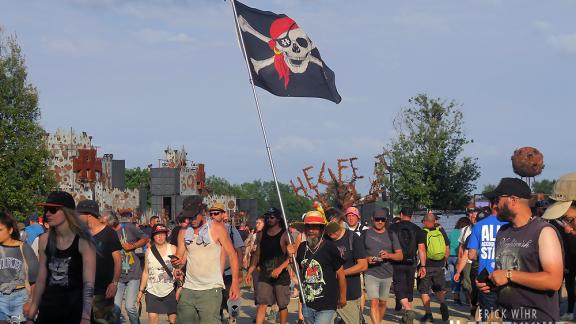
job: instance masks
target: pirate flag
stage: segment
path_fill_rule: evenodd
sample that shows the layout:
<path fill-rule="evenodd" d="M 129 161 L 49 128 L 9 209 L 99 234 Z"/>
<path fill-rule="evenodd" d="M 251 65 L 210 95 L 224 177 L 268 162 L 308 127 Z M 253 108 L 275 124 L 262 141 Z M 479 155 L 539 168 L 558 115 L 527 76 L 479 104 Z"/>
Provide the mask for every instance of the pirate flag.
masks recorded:
<path fill-rule="evenodd" d="M 283 14 L 278 15 L 272 12 L 259 10 L 235 1 L 238 23 L 242 34 L 254 84 L 278 96 L 289 97 L 314 97 L 323 98 L 339 104 L 341 98 L 336 89 L 334 72 L 324 63 L 316 46 L 308 36 L 293 19 Z"/>

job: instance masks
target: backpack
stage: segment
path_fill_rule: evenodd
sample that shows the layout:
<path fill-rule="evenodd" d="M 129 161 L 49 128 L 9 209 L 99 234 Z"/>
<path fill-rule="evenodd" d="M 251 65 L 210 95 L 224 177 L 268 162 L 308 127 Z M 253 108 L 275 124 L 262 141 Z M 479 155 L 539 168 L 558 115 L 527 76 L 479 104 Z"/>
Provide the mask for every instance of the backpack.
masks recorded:
<path fill-rule="evenodd" d="M 412 264 L 416 262 L 416 258 L 417 244 L 415 236 L 413 231 L 407 226 L 402 226 L 400 223 L 396 231 L 397 235 L 402 249 L 403 257 L 402 263 Z"/>
<path fill-rule="evenodd" d="M 428 259 L 436 261 L 443 260 L 445 257 L 446 242 L 442 233 L 440 230 L 440 226 L 432 230 L 425 228 L 424 231 L 426 231 L 426 245 L 427 249 L 426 251 Z"/>

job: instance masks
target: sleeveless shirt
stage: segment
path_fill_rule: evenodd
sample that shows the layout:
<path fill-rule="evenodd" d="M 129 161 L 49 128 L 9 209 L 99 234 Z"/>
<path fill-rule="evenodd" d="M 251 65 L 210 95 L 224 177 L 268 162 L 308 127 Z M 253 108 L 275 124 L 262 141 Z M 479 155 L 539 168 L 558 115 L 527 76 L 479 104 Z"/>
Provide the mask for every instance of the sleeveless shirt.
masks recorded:
<path fill-rule="evenodd" d="M 164 297 L 171 293 L 174 288 L 174 279 L 169 275 L 149 248 L 146 252 L 148 275 L 146 291 L 157 297 Z M 168 256 L 175 254 L 170 244 L 167 244 L 166 252 L 163 254 L 158 250 L 162 259 L 170 271 L 174 270 Z"/>
<path fill-rule="evenodd" d="M 511 224 L 503 225 L 497 235 L 496 240 L 496 270 L 515 270 L 525 272 L 539 272 L 543 270 L 539 257 L 539 239 L 541 231 L 546 227 L 554 227 L 539 218 L 534 218 L 525 225 L 519 228 L 514 228 Z M 559 306 L 558 293 L 554 291 L 539 291 L 512 283 L 502 287 L 498 292 L 498 305 L 505 309 L 504 316 L 505 320 L 528 322 L 559 321 Z"/>
<path fill-rule="evenodd" d="M 271 236 L 267 234 L 267 231 L 262 231 L 262 238 L 260 244 L 260 252 L 259 265 L 260 269 L 259 276 L 259 281 L 282 285 L 290 285 L 290 277 L 286 268 L 277 279 L 271 278 L 271 272 L 286 260 L 287 254 L 282 251 L 280 243 L 282 236 L 285 232 L 284 228 L 280 232 L 275 235 Z"/>
<path fill-rule="evenodd" d="M 210 232 L 211 226 L 211 221 L 207 221 L 199 230 L 198 234 L 194 234 L 194 229 L 190 227 L 186 229 L 185 237 L 187 254 L 186 279 L 183 287 L 192 290 L 206 290 L 224 287 L 220 258 L 222 250 L 220 244 L 214 242 Z"/>

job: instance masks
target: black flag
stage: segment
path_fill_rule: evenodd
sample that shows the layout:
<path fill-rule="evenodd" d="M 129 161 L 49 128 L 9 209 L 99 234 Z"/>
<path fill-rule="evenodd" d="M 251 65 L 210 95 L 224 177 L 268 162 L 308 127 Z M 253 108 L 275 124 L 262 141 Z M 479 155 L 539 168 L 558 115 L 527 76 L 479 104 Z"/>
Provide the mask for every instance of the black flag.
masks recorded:
<path fill-rule="evenodd" d="M 288 16 L 267 11 L 263 11 L 249 7 L 235 0 L 238 23 L 243 37 L 254 84 L 278 96 L 289 97 L 314 97 L 323 98 L 339 104 L 341 98 L 336 89 L 334 72 L 324 63 L 317 48 L 305 32 Z"/>

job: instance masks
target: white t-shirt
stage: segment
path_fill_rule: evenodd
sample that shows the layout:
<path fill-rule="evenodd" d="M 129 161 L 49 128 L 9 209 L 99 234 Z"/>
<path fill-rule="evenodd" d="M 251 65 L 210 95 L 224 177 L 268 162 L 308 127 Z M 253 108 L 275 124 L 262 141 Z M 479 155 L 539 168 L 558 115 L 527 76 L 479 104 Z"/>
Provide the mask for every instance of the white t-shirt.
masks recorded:
<path fill-rule="evenodd" d="M 158 297 L 166 297 L 174 288 L 174 279 L 166 271 L 152 252 L 151 249 L 147 249 L 146 254 L 148 273 L 148 277 L 146 289 L 148 293 Z M 159 251 L 162 258 L 168 269 L 172 271 L 173 269 L 168 255 L 175 255 L 176 248 L 169 243 L 164 255 Z"/>

